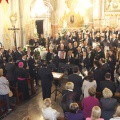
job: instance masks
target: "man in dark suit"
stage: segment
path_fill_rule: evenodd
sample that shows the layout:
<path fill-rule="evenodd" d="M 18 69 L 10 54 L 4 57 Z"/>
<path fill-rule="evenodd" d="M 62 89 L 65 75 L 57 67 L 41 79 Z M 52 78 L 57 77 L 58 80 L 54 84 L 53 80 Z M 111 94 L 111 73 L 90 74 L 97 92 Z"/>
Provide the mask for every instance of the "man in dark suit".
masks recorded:
<path fill-rule="evenodd" d="M 43 64 L 43 67 L 39 69 L 38 73 L 40 77 L 41 81 L 42 90 L 43 100 L 46 98 L 50 98 L 51 96 L 51 90 L 53 77 L 52 73 L 47 67 L 47 65 L 46 60 Z"/>
<path fill-rule="evenodd" d="M 114 82 L 111 81 L 111 74 L 110 73 L 106 73 L 105 76 L 105 81 L 101 81 L 100 84 L 100 89 L 101 93 L 104 89 L 105 88 L 109 88 L 112 92 L 114 94 L 116 90 L 116 88 Z"/>
<path fill-rule="evenodd" d="M 21 47 L 18 47 L 18 49 L 16 53 L 16 61 L 19 60 L 21 60 L 22 56 L 22 54 Z"/>
<path fill-rule="evenodd" d="M 73 90 L 76 94 L 76 101 L 79 101 L 80 100 L 80 96 L 82 93 L 82 89 L 81 91 L 82 84 L 83 82 L 82 77 L 77 74 L 78 72 L 78 67 L 74 67 L 73 70 L 74 73 L 68 76 L 68 79 L 69 81 L 74 83 L 74 89 Z"/>
<path fill-rule="evenodd" d="M 117 40 L 116 34 L 113 34 L 111 39 L 110 42 L 111 47 L 117 47 L 118 43 L 118 38 Z"/>

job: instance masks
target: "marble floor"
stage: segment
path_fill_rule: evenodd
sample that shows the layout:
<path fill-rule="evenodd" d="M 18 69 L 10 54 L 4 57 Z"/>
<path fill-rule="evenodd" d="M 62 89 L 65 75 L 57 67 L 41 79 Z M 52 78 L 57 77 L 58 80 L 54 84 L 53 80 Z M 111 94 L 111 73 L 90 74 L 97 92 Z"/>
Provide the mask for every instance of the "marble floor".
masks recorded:
<path fill-rule="evenodd" d="M 32 117 L 32 120 L 43 120 L 42 114 L 41 113 L 41 109 L 44 107 L 43 102 L 41 88 L 41 86 L 37 92 L 37 95 L 36 95 L 28 101 L 17 107 L 16 106 L 16 110 L 15 110 L 4 118 L 1 120 L 23 120 L 21 119 L 28 115 Z M 59 104 L 61 101 L 61 97 L 62 97 L 60 93 L 57 97 L 57 99 L 58 100 L 54 101 L 54 92 L 51 97 L 52 102 L 52 106 L 53 108 L 58 110 L 60 112 L 60 116 L 63 117 L 63 113 L 61 108 Z M 63 79 L 62 82 L 62 86 L 58 89 L 62 90 L 63 89 L 65 84 L 67 80 L 68 79 Z M 52 89 L 53 91 L 54 89 L 54 83 Z"/>

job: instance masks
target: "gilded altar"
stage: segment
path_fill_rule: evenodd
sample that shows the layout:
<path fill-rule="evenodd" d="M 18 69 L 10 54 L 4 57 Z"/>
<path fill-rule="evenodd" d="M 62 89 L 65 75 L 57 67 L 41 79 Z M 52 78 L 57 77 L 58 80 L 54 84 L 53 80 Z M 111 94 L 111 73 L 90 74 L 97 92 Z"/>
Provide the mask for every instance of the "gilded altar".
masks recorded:
<path fill-rule="evenodd" d="M 83 26 L 84 22 L 83 18 L 80 14 L 75 12 L 75 7 L 77 6 L 78 2 L 78 0 L 66 0 L 65 2 L 68 8 L 69 8 L 69 12 L 67 13 L 68 12 L 64 12 L 64 14 L 60 19 L 59 24 L 58 22 L 59 28 L 68 28 L 66 29 L 73 28 L 79 28 Z M 64 25 L 65 24 L 67 25 Z"/>

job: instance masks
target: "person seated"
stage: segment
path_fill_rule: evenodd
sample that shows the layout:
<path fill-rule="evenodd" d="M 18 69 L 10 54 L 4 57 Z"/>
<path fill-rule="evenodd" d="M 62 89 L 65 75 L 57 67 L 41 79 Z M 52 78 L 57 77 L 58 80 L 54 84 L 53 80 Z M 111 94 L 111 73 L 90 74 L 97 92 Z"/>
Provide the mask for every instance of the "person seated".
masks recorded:
<path fill-rule="evenodd" d="M 105 80 L 100 82 L 100 91 L 102 92 L 104 88 L 109 88 L 112 92 L 114 94 L 116 90 L 115 83 L 111 81 L 111 74 L 107 72 L 105 75 Z"/>
<path fill-rule="evenodd" d="M 11 108 L 10 110 L 9 99 L 9 95 L 10 89 L 9 88 L 9 84 L 8 80 L 4 77 L 3 76 L 3 69 L 0 69 L 0 100 L 4 101 L 4 99 L 7 103 L 7 106 L 8 112 L 12 110 Z"/>
<path fill-rule="evenodd" d="M 102 118 L 100 118 L 101 114 L 101 110 L 99 106 L 94 106 L 92 109 L 91 117 L 90 118 L 86 118 L 86 120 L 105 120 Z"/>
<path fill-rule="evenodd" d="M 109 119 L 112 120 L 120 120 L 120 105 L 118 105 L 116 109 L 115 114 L 114 113 L 113 118 Z"/>
<path fill-rule="evenodd" d="M 84 118 L 90 117 L 91 116 L 92 108 L 95 106 L 99 106 L 99 101 L 96 97 L 95 99 L 96 91 L 97 90 L 93 87 L 92 87 L 88 89 L 88 92 L 90 96 L 83 99 L 82 102 L 82 106 L 83 110 Z"/>
<path fill-rule="evenodd" d="M 65 119 L 70 120 L 83 120 L 84 119 L 83 112 L 79 109 L 79 105 L 76 103 L 71 103 L 70 106 L 70 112 L 66 112 L 65 115 Z"/>
<path fill-rule="evenodd" d="M 107 88 L 105 88 L 102 93 L 103 94 L 103 98 L 100 99 L 100 103 L 102 110 L 102 115 L 101 113 L 102 118 L 106 119 L 104 120 L 110 120 L 108 119 L 112 118 L 113 115 L 116 107 L 117 105 L 117 100 L 114 98 L 112 98 L 113 94 L 111 90 Z"/>
<path fill-rule="evenodd" d="M 47 120 L 57 120 L 58 116 L 59 118 L 60 113 L 51 107 L 51 99 L 50 98 L 46 98 L 45 100 L 44 98 L 44 102 L 45 108 L 42 109 L 42 114 L 44 119 Z"/>
<path fill-rule="evenodd" d="M 76 93 L 73 92 L 74 86 L 75 85 L 71 82 L 67 82 L 65 86 L 65 89 L 67 90 L 63 90 L 62 95 L 61 107 L 62 107 L 64 113 L 67 112 L 69 112 L 70 111 L 69 106 L 72 102 L 75 102 L 76 98 Z"/>

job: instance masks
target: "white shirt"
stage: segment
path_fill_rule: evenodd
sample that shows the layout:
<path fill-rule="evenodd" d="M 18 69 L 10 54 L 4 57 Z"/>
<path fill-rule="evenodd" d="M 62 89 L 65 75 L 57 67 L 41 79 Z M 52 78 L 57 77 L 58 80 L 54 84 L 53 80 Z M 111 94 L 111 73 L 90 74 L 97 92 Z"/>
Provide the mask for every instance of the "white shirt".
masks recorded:
<path fill-rule="evenodd" d="M 0 95 L 5 95 L 9 93 L 10 91 L 9 87 L 9 83 L 7 79 L 5 77 L 1 76 L 0 79 Z"/>
<path fill-rule="evenodd" d="M 58 117 L 60 113 L 56 111 L 57 110 L 50 108 L 52 107 L 48 107 L 44 109 L 42 109 L 42 114 L 44 119 L 47 120 L 45 119 L 53 120 L 57 120 Z"/>

